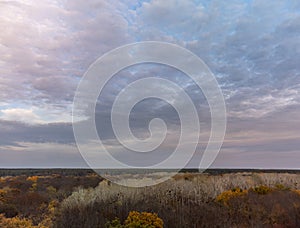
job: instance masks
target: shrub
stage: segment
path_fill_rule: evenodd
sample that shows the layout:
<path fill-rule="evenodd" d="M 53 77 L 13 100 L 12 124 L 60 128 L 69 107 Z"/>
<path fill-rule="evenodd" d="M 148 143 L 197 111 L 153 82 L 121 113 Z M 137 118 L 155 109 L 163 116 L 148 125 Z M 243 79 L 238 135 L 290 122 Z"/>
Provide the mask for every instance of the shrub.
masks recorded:
<path fill-rule="evenodd" d="M 130 212 L 126 220 L 125 221 L 125 228 L 162 228 L 163 226 L 163 221 L 161 218 L 160 219 L 156 213 L 150 213 L 144 212 L 140 213 L 136 211 L 131 211 L 133 212 Z"/>
<path fill-rule="evenodd" d="M 0 189 L 0 202 L 4 202 L 6 197 L 7 191 L 3 189 Z"/>
<path fill-rule="evenodd" d="M 37 182 L 38 178 L 38 176 L 31 176 L 27 178 L 27 181 Z"/>
<path fill-rule="evenodd" d="M 124 228 L 124 225 L 122 225 L 119 218 L 115 218 L 115 219 L 111 221 L 106 223 L 105 226 L 105 228 Z"/>
<path fill-rule="evenodd" d="M 276 184 L 275 187 L 276 189 L 281 190 L 290 190 L 290 187 L 287 187 L 282 184 Z"/>
<path fill-rule="evenodd" d="M 0 214 L 0 227 L 3 228 L 36 228 L 38 227 L 33 225 L 31 220 L 27 219 L 24 218 L 24 219 L 18 217 L 10 218 L 6 218 L 4 215 Z"/>
<path fill-rule="evenodd" d="M 135 211 L 131 211 L 128 216 L 124 223 L 124 225 L 123 226 L 118 218 L 117 218 L 106 224 L 106 228 L 163 228 L 163 221 L 156 213 L 140 212 L 142 213 Z"/>
<path fill-rule="evenodd" d="M 216 197 L 216 201 L 219 202 L 223 203 L 224 205 L 228 205 L 228 202 L 231 198 L 247 194 L 247 190 L 243 190 L 239 188 L 234 188 L 228 191 L 225 191 L 220 194 Z"/>
<path fill-rule="evenodd" d="M 258 194 L 264 195 L 272 191 L 272 190 L 271 188 L 264 185 L 260 185 L 262 186 L 259 186 L 252 188 L 252 191 Z"/>

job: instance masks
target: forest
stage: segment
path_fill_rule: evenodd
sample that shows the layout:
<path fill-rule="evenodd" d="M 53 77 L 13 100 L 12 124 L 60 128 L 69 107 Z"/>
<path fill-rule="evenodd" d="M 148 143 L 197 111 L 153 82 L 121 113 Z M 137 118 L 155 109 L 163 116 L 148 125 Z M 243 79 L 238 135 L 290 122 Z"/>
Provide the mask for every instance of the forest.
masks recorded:
<path fill-rule="evenodd" d="M 7 228 L 24 227 L 37 228 L 55 227 L 59 228 L 78 227 L 135 228 L 188 227 L 300 227 L 300 176 L 299 172 L 277 171 L 251 171 L 247 170 L 231 171 L 209 171 L 205 173 L 191 172 L 183 172 L 179 173 L 169 180 L 157 185 L 140 188 L 131 188 L 118 185 L 104 179 L 91 170 L 0 170 L 0 227 Z"/>

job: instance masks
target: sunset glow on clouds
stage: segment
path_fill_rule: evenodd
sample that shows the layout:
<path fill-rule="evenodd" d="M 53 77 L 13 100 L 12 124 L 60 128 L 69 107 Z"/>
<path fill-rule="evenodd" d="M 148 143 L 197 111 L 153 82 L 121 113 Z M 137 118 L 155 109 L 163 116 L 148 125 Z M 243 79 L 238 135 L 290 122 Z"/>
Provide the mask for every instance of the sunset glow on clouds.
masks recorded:
<path fill-rule="evenodd" d="M 21 1 L 0 1 L 0 141 L 0 167 L 85 167 L 86 165 L 77 150 L 72 131 L 72 102 L 77 85 L 90 64 L 106 52 L 122 45 L 139 41 L 164 41 L 174 43 L 189 49 L 204 60 L 216 77 L 223 92 L 227 108 L 228 127 L 223 147 L 213 167 L 276 168 L 300 168 L 300 4 L 299 0 L 283 1 L 258 0 L 208 1 L 183 1 L 167 0 L 137 1 L 133 0 L 115 1 L 96 0 L 88 1 L 19 0 Z M 110 128 L 105 121 L 109 117 L 110 107 L 117 93 L 130 82 L 148 75 L 153 75 L 170 79 L 184 87 L 198 107 L 203 124 L 202 140 L 206 141 L 209 133 L 209 111 L 205 99 L 196 86 L 181 73 L 167 67 L 148 65 L 120 71 L 107 85 L 97 106 L 96 117 L 99 134 L 113 150 L 120 150 L 114 139 Z M 166 151 L 176 141 L 178 118 L 174 110 L 167 105 L 154 100 L 140 104 L 133 113 L 136 118 L 132 123 L 133 131 L 145 138 L 148 132 L 147 120 L 153 118 L 157 112 L 169 124 L 174 134 L 164 146 Z M 196 155 L 190 166 L 198 164 L 200 157 Z M 199 155 L 206 143 L 199 145 Z"/>

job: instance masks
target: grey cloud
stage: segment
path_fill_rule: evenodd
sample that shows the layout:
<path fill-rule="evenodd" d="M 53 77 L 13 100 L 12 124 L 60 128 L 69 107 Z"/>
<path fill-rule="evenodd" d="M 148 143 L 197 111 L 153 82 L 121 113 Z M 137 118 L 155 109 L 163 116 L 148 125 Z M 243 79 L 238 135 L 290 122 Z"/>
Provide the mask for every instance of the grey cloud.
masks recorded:
<path fill-rule="evenodd" d="M 41 94 L 36 96 L 40 99 L 52 100 L 56 101 L 56 100 L 60 101 L 60 102 L 64 100 L 69 101 L 73 101 L 74 94 L 77 86 L 77 84 L 76 80 L 66 76 L 54 76 L 50 77 L 40 77 L 35 79 L 32 83 L 33 88 L 41 92 Z"/>
<path fill-rule="evenodd" d="M 7 146 L 11 145 L 16 146 L 21 146 L 20 142 L 39 143 L 49 143 L 70 144 L 74 144 L 75 142 L 73 134 L 71 123 L 42 124 L 30 125 L 23 123 L 15 121 L 6 121 L 0 120 L 0 146 Z"/>
<path fill-rule="evenodd" d="M 140 3 L 134 0 L 122 1 L 83 1 L 77 0 L 57 2 L 45 1 L 32 4 L 8 1 L 2 1 L 0 11 L 0 100 L 6 104 L 1 109 L 14 108 L 20 104 L 44 109 L 47 117 L 54 111 L 56 116 L 65 113 L 69 113 L 76 86 L 89 65 L 98 57 L 107 51 L 120 45 L 135 41 L 152 40 L 165 41 L 179 44 L 191 50 L 204 60 L 216 76 L 226 99 L 229 121 L 224 149 L 216 163 L 218 165 L 255 165 L 256 156 L 272 166 L 271 161 L 280 166 L 279 162 L 270 159 L 272 149 L 276 152 L 275 158 L 280 158 L 279 151 L 285 149 L 278 144 L 286 145 L 286 150 L 294 159 L 291 164 L 297 159 L 298 138 L 290 135 L 296 135 L 299 127 L 300 81 L 300 38 L 299 1 L 233 1 L 229 2 L 217 1 L 203 1 L 199 3 L 192 1 L 148 1 Z M 185 76 L 175 70 L 147 65 L 143 65 L 139 67 L 127 69 L 116 75 L 107 85 L 100 97 L 96 111 L 96 116 L 99 133 L 108 145 L 113 145 L 118 149 L 110 124 L 110 108 L 117 94 L 129 83 L 140 78 L 151 76 L 167 78 L 184 87 L 197 106 L 201 119 L 204 124 L 204 134 L 208 134 L 210 115 L 206 102 L 200 90 Z M 71 123 L 28 125 L 14 121 L 1 120 L 0 141 L 1 146 L 27 147 L 26 153 L 31 154 L 38 153 L 35 145 L 31 145 L 32 153 L 26 143 L 40 143 L 46 146 L 50 143 L 74 144 Z M 152 117 L 160 117 L 166 120 L 175 136 L 179 123 L 175 111 L 162 101 L 149 100 L 139 104 L 132 112 L 132 129 L 138 136 L 147 137 L 148 131 L 147 124 Z M 165 148 L 171 148 L 174 137 L 164 144 Z M 8 154 L 10 150 L 4 149 L 5 157 L 12 159 Z"/>

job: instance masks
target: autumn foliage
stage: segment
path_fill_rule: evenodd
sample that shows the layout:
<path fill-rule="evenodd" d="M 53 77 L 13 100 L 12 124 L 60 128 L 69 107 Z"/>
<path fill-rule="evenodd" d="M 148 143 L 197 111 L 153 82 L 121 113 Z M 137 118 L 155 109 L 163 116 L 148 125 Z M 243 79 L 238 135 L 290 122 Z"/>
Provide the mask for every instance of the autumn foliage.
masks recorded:
<path fill-rule="evenodd" d="M 122 225 L 119 219 L 120 218 L 117 218 L 110 222 L 107 222 L 105 225 L 106 228 L 163 228 L 163 221 L 161 218 L 160 219 L 156 213 L 143 212 L 131 211 L 125 221 Z"/>
<path fill-rule="evenodd" d="M 23 173 L 14 175 L 1 175 L 0 180 L 0 228 L 44 228 L 51 227 L 55 228 L 92 227 L 123 228 L 153 228 L 218 227 L 300 227 L 300 174 L 276 173 L 257 173 L 245 172 L 241 173 L 215 174 L 181 173 L 169 180 L 158 185 L 142 188 L 127 188 L 105 181 L 93 172 L 60 170 L 56 173 L 44 170 L 49 173 L 43 175 L 34 171 L 28 171 L 28 175 Z"/>

